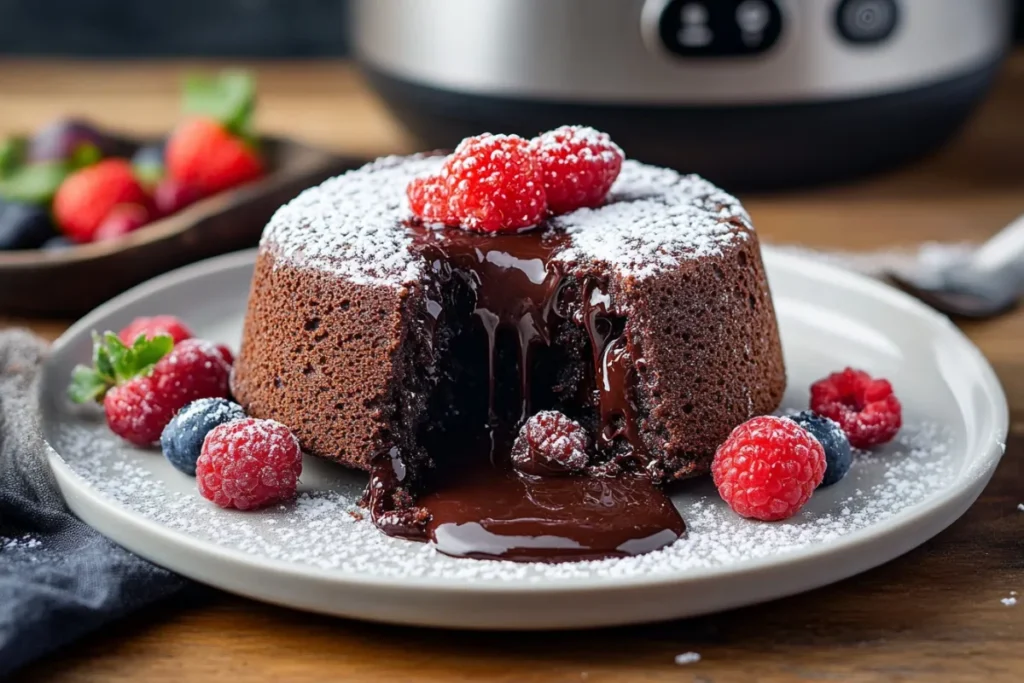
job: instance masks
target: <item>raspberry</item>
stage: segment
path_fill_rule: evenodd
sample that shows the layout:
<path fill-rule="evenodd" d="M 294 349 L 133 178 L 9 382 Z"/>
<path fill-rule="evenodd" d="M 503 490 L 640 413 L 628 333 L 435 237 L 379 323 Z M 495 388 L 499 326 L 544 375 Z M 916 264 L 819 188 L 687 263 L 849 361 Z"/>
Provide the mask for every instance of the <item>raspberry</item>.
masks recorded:
<path fill-rule="evenodd" d="M 586 432 L 580 424 L 557 411 L 541 411 L 530 418 L 522 427 L 516 439 L 511 452 L 511 457 L 514 467 L 521 472 L 538 476 L 557 476 L 584 469 L 590 460 L 587 453 L 588 439 Z"/>
<path fill-rule="evenodd" d="M 224 361 L 229 367 L 233 365 L 234 361 L 234 357 L 232 352 L 229 347 L 223 344 L 217 344 L 216 347 L 220 355 Z"/>
<path fill-rule="evenodd" d="M 228 396 L 228 383 L 231 368 L 224 360 L 218 347 L 209 341 L 193 339 L 189 339 L 176 344 L 169 354 L 159 361 L 153 369 L 152 379 L 158 396 L 161 400 L 174 406 L 172 415 L 189 403 L 200 398 L 224 398 Z"/>
<path fill-rule="evenodd" d="M 850 444 L 846 435 L 836 422 L 828 418 L 818 415 L 812 411 L 804 411 L 790 418 L 810 433 L 821 444 L 825 454 L 827 465 L 825 475 L 820 487 L 830 486 L 841 480 L 848 472 L 852 463 L 852 454 Z"/>
<path fill-rule="evenodd" d="M 547 202 L 543 186 L 543 180 L 528 141 L 514 135 L 484 135 L 464 139 L 442 166 L 441 177 L 449 197 L 448 208 L 450 218 L 457 219 L 463 227 L 482 232 L 512 232 L 538 224 L 547 214 Z"/>
<path fill-rule="evenodd" d="M 620 171 L 624 157 L 622 150 L 612 142 L 608 135 L 588 127 L 564 126 L 543 134 L 534 139 L 531 144 L 541 170 L 544 188 L 550 210 L 557 215 L 585 207 L 596 207 L 602 203 Z"/>
<path fill-rule="evenodd" d="M 148 339 L 161 334 L 170 336 L 175 344 L 194 336 L 190 329 L 177 317 L 169 315 L 158 315 L 151 317 L 140 317 L 135 319 L 127 326 L 120 331 L 118 335 L 121 341 L 126 344 L 132 344 L 139 335 L 144 335 Z"/>
<path fill-rule="evenodd" d="M 206 435 L 216 427 L 227 422 L 246 418 L 244 410 L 237 404 L 222 398 L 204 398 L 191 402 L 175 415 L 163 430 L 160 439 L 161 448 L 165 456 L 174 467 L 187 474 L 195 476 L 196 466 Z"/>
<path fill-rule="evenodd" d="M 73 401 L 81 403 L 95 400 L 103 402 L 109 427 L 115 433 L 136 445 L 147 446 L 157 442 L 164 428 L 181 408 L 199 398 L 222 398 L 227 396 L 230 368 L 216 345 L 202 340 L 187 339 L 175 345 L 167 335 L 159 335 L 150 339 L 139 334 L 131 346 L 127 346 L 113 333 L 109 332 L 102 338 L 96 335 L 93 367 L 78 366 L 74 369 L 69 393 Z"/>
<path fill-rule="evenodd" d="M 407 188 L 407 194 L 410 205 L 414 213 L 426 222 L 433 222 L 457 225 L 459 220 L 449 215 L 448 204 L 449 199 L 446 187 L 439 177 L 416 178 L 410 182 Z"/>
<path fill-rule="evenodd" d="M 155 443 L 166 425 L 173 417 L 176 409 L 170 404 L 160 400 L 150 377 L 141 377 L 111 388 L 104 397 L 103 404 L 108 426 L 115 434 L 137 446 L 146 447 Z"/>
<path fill-rule="evenodd" d="M 733 510 L 742 516 L 768 521 L 775 521 L 789 518 L 802 508 L 822 481 L 826 468 L 826 458 L 821 444 L 805 430 L 792 420 L 770 416 L 754 418 L 738 426 L 717 450 L 711 467 L 714 482 L 721 496 Z"/>
<path fill-rule="evenodd" d="M 839 373 L 834 373 L 811 385 L 811 410 L 837 422 L 846 434 L 851 445 L 857 448 L 868 448 L 886 443 L 893 439 L 902 425 L 902 407 L 894 394 L 890 383 L 883 379 L 875 379 L 863 371 L 847 368 Z"/>
<path fill-rule="evenodd" d="M 252 509 L 294 497 L 302 467 L 302 458 L 299 442 L 286 426 L 274 421 L 247 418 L 228 422 L 216 427 L 207 434 L 196 466 L 197 486 L 202 496 L 222 507 L 243 510 Z"/>

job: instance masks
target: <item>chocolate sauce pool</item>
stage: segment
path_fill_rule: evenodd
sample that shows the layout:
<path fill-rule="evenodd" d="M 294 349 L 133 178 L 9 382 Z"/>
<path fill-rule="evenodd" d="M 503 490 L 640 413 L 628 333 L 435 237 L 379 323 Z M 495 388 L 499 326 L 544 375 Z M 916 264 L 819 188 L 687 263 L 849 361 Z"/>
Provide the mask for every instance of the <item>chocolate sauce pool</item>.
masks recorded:
<path fill-rule="evenodd" d="M 623 329 L 625 320 L 616 314 L 605 283 L 590 279 L 580 282 L 566 277 L 560 263 L 552 258 L 567 242 L 561 234 L 541 230 L 515 235 L 484 236 L 457 229 L 433 230 L 411 226 L 415 247 L 430 263 L 430 275 L 442 288 L 452 278 L 459 278 L 472 303 L 472 323 L 479 326 L 486 373 L 486 418 L 468 426 L 462 425 L 427 447 L 437 467 L 418 483 L 420 511 L 415 524 L 392 511 L 388 498 L 407 476 L 400 455 L 392 449 L 376 458 L 369 491 L 373 520 L 387 534 L 434 542 L 442 553 L 459 557 L 550 562 L 587 560 L 643 554 L 671 544 L 685 532 L 684 522 L 668 497 L 640 470 L 616 468 L 617 476 L 597 473 L 558 477 L 536 477 L 517 472 L 510 466 L 509 451 L 519 427 L 537 408 L 532 405 L 538 350 L 552 348 L 559 324 L 585 329 L 590 348 L 585 396 L 578 397 L 597 416 L 596 445 L 607 461 L 612 450 L 619 462 L 643 452 L 634 395 L 635 365 Z M 502 387 L 502 380 L 514 376 L 500 365 L 499 338 L 513 338 L 516 387 Z M 428 305 L 427 329 L 434 333 L 448 311 L 440 300 Z M 511 394 L 517 403 L 512 410 L 501 410 L 499 398 Z"/>

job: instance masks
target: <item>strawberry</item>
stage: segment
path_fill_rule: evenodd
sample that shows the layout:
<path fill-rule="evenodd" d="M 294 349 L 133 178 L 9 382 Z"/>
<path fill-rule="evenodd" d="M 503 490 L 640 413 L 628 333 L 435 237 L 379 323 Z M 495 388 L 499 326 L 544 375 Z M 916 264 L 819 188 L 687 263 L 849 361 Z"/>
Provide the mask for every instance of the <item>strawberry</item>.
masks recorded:
<path fill-rule="evenodd" d="M 224 126 L 211 118 L 197 117 L 188 120 L 178 126 L 167 143 L 166 155 L 168 174 L 179 183 L 193 187 L 202 195 L 210 195 L 256 179 L 263 175 L 263 164 L 256 151 L 241 138 L 233 136 Z"/>
<path fill-rule="evenodd" d="M 134 177 L 131 166 L 127 161 L 120 159 L 108 159 L 78 171 L 67 177 L 60 186 L 53 201 L 53 211 L 56 221 L 66 236 L 79 243 L 93 241 L 97 230 L 117 204 L 135 204 L 148 205 L 149 199 L 145 191 Z"/>
<path fill-rule="evenodd" d="M 93 367 L 79 366 L 74 369 L 68 396 L 78 404 L 92 401 L 103 402 L 108 425 L 115 434 L 138 446 L 148 446 L 157 442 L 164 428 L 181 408 L 199 398 L 222 398 L 227 396 L 230 367 L 224 360 L 218 347 L 211 342 L 189 339 L 176 344 L 168 334 L 147 338 L 140 334 L 130 346 L 125 345 L 112 331 L 101 336 L 94 334 Z"/>

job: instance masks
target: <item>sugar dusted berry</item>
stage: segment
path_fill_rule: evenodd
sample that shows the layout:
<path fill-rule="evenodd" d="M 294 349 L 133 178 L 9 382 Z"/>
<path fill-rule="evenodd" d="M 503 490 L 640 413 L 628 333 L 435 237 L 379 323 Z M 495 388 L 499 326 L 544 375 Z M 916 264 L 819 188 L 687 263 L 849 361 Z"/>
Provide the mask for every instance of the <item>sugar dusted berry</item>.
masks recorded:
<path fill-rule="evenodd" d="M 69 395 L 76 402 L 83 403 L 94 400 L 103 403 L 108 425 L 114 433 L 139 446 L 148 446 L 156 443 L 165 427 L 181 408 L 199 398 L 227 396 L 230 367 L 224 360 L 218 348 L 210 342 L 190 339 L 175 344 L 169 335 L 158 335 L 149 339 L 140 334 L 130 346 L 126 345 L 111 331 L 102 336 L 95 335 L 93 367 L 77 366 L 73 372 Z"/>
<path fill-rule="evenodd" d="M 846 434 L 851 445 L 857 448 L 869 448 L 892 441 L 902 425 L 902 409 L 900 403 L 893 393 L 892 385 L 886 380 L 873 378 L 864 371 L 848 368 L 841 372 L 835 373 L 811 385 L 811 410 L 837 422 Z"/>
<path fill-rule="evenodd" d="M 536 137 L 531 143 L 542 174 L 544 188 L 550 210 L 556 214 L 566 213 L 580 208 L 600 206 L 620 172 L 624 156 L 622 151 L 607 135 L 592 128 L 579 126 L 563 126 Z"/>
<path fill-rule="evenodd" d="M 163 430 L 160 439 L 161 448 L 165 456 L 174 467 L 187 474 L 194 476 L 196 472 L 196 463 L 200 455 L 206 435 L 216 427 L 227 422 L 245 418 L 245 412 L 239 405 L 223 398 L 204 398 L 192 402 L 179 411 Z"/>
<path fill-rule="evenodd" d="M 536 476 L 556 476 L 582 470 L 588 465 L 589 457 L 587 452 L 589 440 L 585 431 L 580 424 L 557 411 L 541 411 L 530 418 L 522 427 L 514 443 L 511 453 L 512 462 L 517 471 Z"/>
<path fill-rule="evenodd" d="M 196 467 L 197 487 L 202 496 L 222 507 L 244 510 L 258 508 L 294 497 L 302 467 L 301 452 L 298 440 L 285 426 L 274 421 L 247 418 L 226 423 L 216 427 L 207 434 Z"/>
<path fill-rule="evenodd" d="M 721 496 L 734 511 L 742 516 L 767 521 L 783 520 L 794 515 L 804 506 L 823 479 L 826 468 L 826 459 L 821 444 L 804 429 L 791 419 L 769 416 L 754 418 L 737 427 L 715 453 L 711 468 L 714 482 Z"/>
<path fill-rule="evenodd" d="M 156 315 L 158 316 L 136 318 L 127 326 L 120 331 L 118 335 L 123 343 L 131 345 L 140 334 L 149 339 L 162 334 L 170 336 L 175 343 L 194 337 L 192 331 L 177 317 L 170 315 Z"/>
<path fill-rule="evenodd" d="M 424 221 L 430 223 L 458 224 L 458 220 L 450 215 L 448 207 L 448 192 L 446 186 L 440 177 L 433 176 L 413 179 L 407 187 L 407 195 L 412 211 Z"/>
<path fill-rule="evenodd" d="M 849 441 L 839 424 L 829 418 L 818 415 L 812 411 L 804 411 L 790 418 L 810 433 L 822 446 L 826 457 L 827 467 L 821 487 L 831 486 L 841 480 L 848 472 L 852 463 L 852 453 Z"/>
<path fill-rule="evenodd" d="M 531 150 L 529 142 L 517 135 L 484 135 L 464 139 L 442 166 L 441 177 L 449 198 L 449 215 L 465 228 L 482 232 L 511 232 L 537 225 L 547 214 L 547 202 L 539 167 Z"/>

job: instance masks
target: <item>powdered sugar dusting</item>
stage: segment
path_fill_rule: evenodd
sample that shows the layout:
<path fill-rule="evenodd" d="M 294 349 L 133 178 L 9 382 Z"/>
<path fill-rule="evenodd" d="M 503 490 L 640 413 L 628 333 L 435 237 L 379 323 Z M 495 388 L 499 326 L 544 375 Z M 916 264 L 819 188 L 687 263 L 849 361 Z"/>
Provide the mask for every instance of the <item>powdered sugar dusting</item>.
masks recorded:
<path fill-rule="evenodd" d="M 687 483 L 672 496 L 688 525 L 687 535 L 669 547 L 647 555 L 630 558 L 553 565 L 453 559 L 440 554 L 430 545 L 384 537 L 363 515 L 357 503 L 367 478 L 329 463 L 306 457 L 297 500 L 256 512 L 224 511 L 198 496 L 194 480 L 172 469 L 157 452 L 126 447 L 112 436 L 98 418 L 58 422 L 47 436 L 77 474 L 96 490 L 139 515 L 218 546 L 294 564 L 373 577 L 408 579 L 421 577 L 464 583 L 524 580 L 530 582 L 575 581 L 583 578 L 654 577 L 724 566 L 791 552 L 833 541 L 888 519 L 950 485 L 961 473 L 949 450 L 953 437 L 946 427 L 924 422 L 905 427 L 897 443 L 873 454 L 858 454 L 850 474 L 836 486 L 820 490 L 802 512 L 787 522 L 764 523 L 741 519 L 727 509 L 707 479 Z"/>
<path fill-rule="evenodd" d="M 418 279 L 420 264 L 410 251 L 411 240 L 400 223 L 411 215 L 405 194 L 408 183 L 415 177 L 438 173 L 443 157 L 408 157 L 385 157 L 356 170 L 334 178 L 304 192 L 276 212 L 263 233 L 261 248 L 270 250 L 278 257 L 294 265 L 322 269 L 361 284 L 373 284 L 397 287 Z"/>
<path fill-rule="evenodd" d="M 697 175 L 683 175 L 667 169 L 650 166 L 627 160 L 609 195 L 608 204 L 597 209 L 582 209 L 553 219 L 552 224 L 564 230 L 574 238 L 571 246 L 556 257 L 562 260 L 591 260 L 609 264 L 623 275 L 641 279 L 677 267 L 680 258 L 699 258 L 722 253 L 723 249 L 749 237 L 753 230 L 750 218 L 737 199 Z"/>
<path fill-rule="evenodd" d="M 357 283 L 399 287 L 419 279 L 422 264 L 410 250 L 412 243 L 404 224 L 412 215 L 406 196 L 406 187 L 412 179 L 439 173 L 443 157 L 413 156 L 409 157 L 385 157 L 306 191 L 276 212 L 264 232 L 260 247 L 293 266 L 322 269 Z M 680 258 L 697 258 L 721 253 L 723 249 L 749 237 L 753 229 L 749 217 L 737 200 L 702 178 L 626 160 L 604 206 L 594 209 L 582 209 L 549 220 L 549 226 L 564 230 L 573 238 L 569 246 L 555 258 L 567 261 L 588 260 L 609 264 L 624 276 L 644 278 L 677 266 Z"/>

